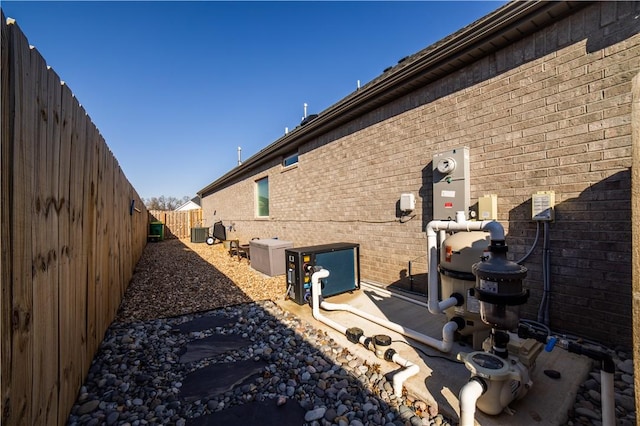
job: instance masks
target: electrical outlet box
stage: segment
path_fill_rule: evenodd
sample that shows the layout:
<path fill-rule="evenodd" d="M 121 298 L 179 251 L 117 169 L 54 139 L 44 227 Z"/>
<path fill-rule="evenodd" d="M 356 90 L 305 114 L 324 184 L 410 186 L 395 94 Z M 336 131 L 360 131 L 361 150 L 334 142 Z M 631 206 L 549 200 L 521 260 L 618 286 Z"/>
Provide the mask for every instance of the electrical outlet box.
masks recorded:
<path fill-rule="evenodd" d="M 469 212 L 470 200 L 470 184 L 469 147 L 462 147 L 447 151 L 441 152 L 434 154 L 432 163 L 433 181 L 433 220 L 454 220 L 456 216 L 456 212 L 461 211 L 467 216 Z"/>
<path fill-rule="evenodd" d="M 482 221 L 487 220 L 497 220 L 498 218 L 497 204 L 498 200 L 497 194 L 488 194 L 478 198 L 478 217 L 477 219 Z"/>
<path fill-rule="evenodd" d="M 555 191 L 540 191 L 532 195 L 532 220 L 537 221 L 554 221 Z"/>
<path fill-rule="evenodd" d="M 400 210 L 403 212 L 410 212 L 414 210 L 415 210 L 415 203 L 416 203 L 414 194 L 412 193 L 402 193 L 400 199 Z"/>

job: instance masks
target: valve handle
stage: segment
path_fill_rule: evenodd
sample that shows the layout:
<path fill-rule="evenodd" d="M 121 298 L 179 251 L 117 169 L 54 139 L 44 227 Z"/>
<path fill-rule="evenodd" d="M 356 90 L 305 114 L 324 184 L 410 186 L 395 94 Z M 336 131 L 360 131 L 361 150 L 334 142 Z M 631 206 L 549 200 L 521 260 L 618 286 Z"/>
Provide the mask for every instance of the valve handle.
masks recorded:
<path fill-rule="evenodd" d="M 546 352 L 551 352 L 555 346 L 557 342 L 557 338 L 555 336 L 551 336 L 553 337 L 550 337 L 547 343 L 544 348 Z"/>

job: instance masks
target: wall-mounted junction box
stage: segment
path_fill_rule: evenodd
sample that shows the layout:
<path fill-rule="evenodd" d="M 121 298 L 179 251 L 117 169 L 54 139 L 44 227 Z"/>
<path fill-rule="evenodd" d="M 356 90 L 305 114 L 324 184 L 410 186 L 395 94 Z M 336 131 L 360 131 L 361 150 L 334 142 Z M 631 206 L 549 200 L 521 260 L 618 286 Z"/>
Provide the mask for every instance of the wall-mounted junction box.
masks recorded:
<path fill-rule="evenodd" d="M 410 212 L 414 210 L 415 210 L 415 203 L 416 203 L 414 194 L 412 193 L 402 193 L 400 199 L 400 210 L 403 212 Z"/>
<path fill-rule="evenodd" d="M 498 199 L 497 194 L 488 194 L 478 198 L 478 217 L 477 219 L 482 221 L 487 220 L 498 220 L 498 214 L 497 205 Z"/>
<path fill-rule="evenodd" d="M 532 195 L 532 220 L 537 221 L 554 221 L 555 191 L 539 191 Z"/>
<path fill-rule="evenodd" d="M 464 211 L 466 217 L 468 217 L 470 201 L 469 160 L 469 148 L 464 147 L 434 154 L 433 159 L 432 167 L 433 173 L 433 220 L 454 220 L 456 216 L 456 211 Z"/>

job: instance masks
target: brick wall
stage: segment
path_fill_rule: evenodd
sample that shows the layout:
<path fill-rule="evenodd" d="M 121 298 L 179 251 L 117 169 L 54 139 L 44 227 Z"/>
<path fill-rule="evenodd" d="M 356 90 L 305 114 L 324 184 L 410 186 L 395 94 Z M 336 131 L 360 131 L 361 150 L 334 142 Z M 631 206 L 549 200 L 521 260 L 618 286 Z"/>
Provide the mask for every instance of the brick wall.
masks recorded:
<path fill-rule="evenodd" d="M 631 128 L 631 81 L 640 70 L 640 40 L 636 18 L 640 3 L 597 3 L 457 72 L 367 114 L 300 147 L 299 164 L 284 170 L 277 160 L 235 184 L 203 198 L 204 218 L 235 224 L 236 234 L 241 239 L 278 236 L 299 246 L 343 241 L 361 243 L 361 272 L 364 279 L 388 285 L 407 286 L 407 271 L 410 260 L 417 290 L 424 288 L 426 265 L 426 225 L 432 218 L 432 156 L 438 152 L 464 146 L 470 147 L 472 205 L 482 194 L 498 194 L 499 221 L 505 226 L 511 258 L 520 258 L 533 244 L 537 225 L 531 221 L 531 194 L 545 190 L 556 191 L 556 221 L 549 226 L 551 269 L 551 328 L 614 344 L 631 345 L 631 209 L 630 204 Z M 526 263 L 530 273 L 525 282 L 532 295 L 522 314 L 534 320 L 542 293 L 542 239 Z M 270 219 L 255 219 L 255 180 L 269 176 Z M 413 192 L 418 200 L 414 217 L 399 221 L 396 205 L 402 192 Z"/>

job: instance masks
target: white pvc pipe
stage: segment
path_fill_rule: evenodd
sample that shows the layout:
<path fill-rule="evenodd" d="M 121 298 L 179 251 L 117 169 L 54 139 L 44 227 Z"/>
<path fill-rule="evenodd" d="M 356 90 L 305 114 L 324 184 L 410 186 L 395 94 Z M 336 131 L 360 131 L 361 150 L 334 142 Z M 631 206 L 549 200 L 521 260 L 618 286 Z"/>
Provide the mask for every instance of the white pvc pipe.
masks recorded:
<path fill-rule="evenodd" d="M 602 368 L 601 373 L 601 398 L 602 420 L 602 426 L 615 426 L 616 422 L 615 417 L 615 408 L 614 385 L 614 374 L 606 372 Z"/>
<path fill-rule="evenodd" d="M 449 322 L 443 326 L 443 340 L 441 341 L 429 337 L 407 328 L 402 329 L 415 334 L 411 337 L 415 340 L 433 347 L 443 352 L 449 352 L 452 348 L 455 332 L 458 327 L 454 322 Z M 374 285 L 362 282 L 361 286 L 369 287 L 374 291 L 381 294 L 402 299 L 422 307 L 428 308 L 428 304 L 400 294 L 384 289 L 378 287 Z M 351 312 L 357 315 L 357 309 L 347 305 L 347 309 Z M 330 305 L 328 307 L 339 306 L 334 304 L 329 304 L 326 302 L 322 302 L 326 305 Z M 404 331 L 400 331 L 394 330 L 404 335 L 408 336 Z M 379 324 L 380 325 L 387 326 L 384 324 Z"/>
<path fill-rule="evenodd" d="M 476 380 L 471 380 L 464 385 L 460 392 L 459 398 L 460 408 L 460 421 L 459 426 L 474 426 L 475 422 L 474 417 L 476 409 L 476 403 L 478 399 L 484 392 L 482 384 Z"/>
<path fill-rule="evenodd" d="M 312 274 L 312 314 L 315 319 L 322 322 L 338 331 L 343 334 L 346 334 L 347 328 L 321 314 L 319 309 L 320 303 L 319 299 L 321 291 L 319 283 L 320 280 L 329 276 L 329 271 L 325 269 L 320 270 Z"/>
<path fill-rule="evenodd" d="M 456 221 L 433 221 L 429 222 L 426 228 L 427 236 L 428 274 L 428 300 L 427 302 L 429 311 L 434 314 L 439 314 L 458 303 L 456 297 L 450 297 L 444 300 L 439 301 L 437 296 L 438 292 L 438 275 L 437 271 L 438 263 L 437 253 L 438 237 L 436 231 L 444 232 L 445 231 L 485 231 L 490 233 L 491 240 L 505 240 L 504 229 L 500 223 L 495 221 L 466 221 L 462 212 L 458 212 L 456 216 Z"/>
<path fill-rule="evenodd" d="M 398 397 L 402 396 L 402 391 L 403 383 L 410 377 L 416 375 L 419 371 L 419 366 L 403 358 L 397 353 L 395 353 L 392 358 L 393 362 L 405 368 L 393 376 L 393 384 L 394 394 Z"/>
<path fill-rule="evenodd" d="M 321 314 L 319 308 L 321 304 L 319 303 L 321 288 L 319 283 L 321 279 L 329 276 L 329 270 L 322 269 L 312 274 L 312 313 L 314 318 L 342 333 L 346 335 L 347 328 Z M 393 375 L 393 383 L 394 393 L 397 397 L 401 397 L 403 384 L 405 380 L 419 372 L 419 366 L 403 358 L 396 352 L 391 360 L 405 369 Z M 367 338 L 364 335 L 359 338 L 359 343 L 366 347 L 368 350 L 376 350 L 367 346 L 366 343 Z M 322 301 L 322 304 L 327 303 Z"/>
<path fill-rule="evenodd" d="M 450 352 L 453 346 L 454 340 L 454 334 L 458 327 L 456 323 L 452 321 L 446 323 L 443 327 L 442 333 L 443 339 L 439 340 L 382 318 L 380 318 L 346 304 L 335 304 L 322 301 L 320 305 L 323 309 L 331 311 L 346 311 L 361 317 L 417 341 L 432 347 L 442 352 Z"/>

